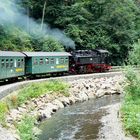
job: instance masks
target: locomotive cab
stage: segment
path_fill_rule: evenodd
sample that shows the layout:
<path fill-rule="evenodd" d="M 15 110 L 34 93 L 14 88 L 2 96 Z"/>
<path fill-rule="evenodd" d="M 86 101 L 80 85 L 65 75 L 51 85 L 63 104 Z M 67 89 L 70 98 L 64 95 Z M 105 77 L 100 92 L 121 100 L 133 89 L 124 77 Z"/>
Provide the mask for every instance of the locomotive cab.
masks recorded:
<path fill-rule="evenodd" d="M 98 54 L 100 58 L 100 63 L 103 64 L 110 64 L 109 57 L 109 52 L 105 50 L 97 50 L 98 52 Z"/>
<path fill-rule="evenodd" d="M 93 50 L 96 51 L 99 57 L 99 64 L 102 70 L 100 71 L 107 71 L 111 69 L 109 56 L 109 52 L 107 50 L 103 50 L 102 49 L 98 50 Z"/>

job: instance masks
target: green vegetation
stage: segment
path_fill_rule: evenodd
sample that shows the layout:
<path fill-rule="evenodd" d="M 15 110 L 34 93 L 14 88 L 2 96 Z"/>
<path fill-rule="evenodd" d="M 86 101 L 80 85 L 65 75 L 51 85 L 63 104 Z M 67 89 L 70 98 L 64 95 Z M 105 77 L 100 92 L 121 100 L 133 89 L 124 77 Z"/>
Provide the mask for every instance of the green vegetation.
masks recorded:
<path fill-rule="evenodd" d="M 53 37 L 47 36 L 44 34 L 40 36 L 42 21 L 49 24 L 51 28 L 58 28 L 65 32 L 64 33 L 74 41 L 76 45 L 76 49 L 82 49 L 103 48 L 107 49 L 111 52 L 112 64 L 120 65 L 127 60 L 129 50 L 133 49 L 133 44 L 139 40 L 140 34 L 140 5 L 139 0 L 92 0 L 45 0 L 24 0 L 24 1 L 16 3 L 19 8 L 19 12 L 22 11 L 28 16 L 32 18 L 38 23 L 39 27 L 32 25 L 28 20 L 28 18 L 25 19 L 28 21 L 22 21 L 30 27 L 27 32 L 24 28 L 20 28 L 13 23 L 2 24 L 0 23 L 0 50 L 29 50 L 33 51 L 37 50 L 46 51 L 62 51 L 65 46 L 55 39 Z M 35 34 L 30 33 L 31 28 L 33 28 Z"/>
<path fill-rule="evenodd" d="M 6 98 L 6 104 L 9 109 L 12 108 L 16 108 L 16 107 L 21 105 L 27 101 L 33 99 L 33 98 L 37 98 L 42 95 L 45 94 L 56 94 L 54 95 L 60 94 L 65 96 L 69 96 L 68 89 L 68 84 L 62 83 L 64 82 L 54 80 L 54 81 L 45 82 L 37 83 L 33 83 L 28 85 L 22 89 L 16 92 L 16 94 L 12 95 L 11 96 Z"/>
<path fill-rule="evenodd" d="M 27 51 L 31 51 L 33 50 L 32 45 L 31 38 L 27 33 L 20 29 L 16 27 L 11 25 L 12 26 L 2 26 L 0 25 L 0 50 L 8 50 L 23 51 L 21 50 Z"/>
<path fill-rule="evenodd" d="M 124 101 L 121 110 L 123 123 L 127 133 L 129 133 L 136 137 L 138 137 L 140 140 L 140 76 L 139 72 L 135 72 L 130 66 L 127 70 L 125 75 L 127 80 L 127 84 L 125 88 L 125 92 L 126 92 Z M 139 57 L 140 59 L 140 44 L 139 42 L 134 44 L 134 48 L 133 51 L 130 52 L 129 59 L 130 64 L 140 64 Z"/>
<path fill-rule="evenodd" d="M 55 0 L 47 0 L 45 16 L 44 21 L 49 23 L 53 27 L 57 27 L 63 29 L 67 35 L 75 41 L 76 45 L 76 49 L 82 49 L 103 48 L 108 49 L 112 54 L 111 59 L 112 57 L 112 63 L 120 65 L 125 61 L 128 55 L 129 50 L 133 48 L 132 44 L 139 38 L 140 34 L 140 17 L 139 19 L 140 12 L 139 7 L 140 5 L 138 0 L 130 0 L 132 1 L 125 0 L 89 0 L 66 0 L 68 1 L 62 0 L 59 1 Z M 45 1 L 31 0 L 24 2 L 24 6 L 29 8 L 31 16 L 38 20 L 42 17 L 42 11 Z"/>
<path fill-rule="evenodd" d="M 67 89 L 68 91 L 68 85 L 62 82 L 55 81 L 51 81 L 49 82 L 35 83 L 31 84 L 28 86 L 19 91 L 18 95 L 17 96 L 17 105 L 20 105 L 24 103 L 28 100 L 33 99 L 31 98 L 36 98 L 42 95 L 47 93 L 50 94 L 56 93 L 61 94 L 65 95 L 63 96 L 67 96 L 69 95 Z M 15 102 L 12 103 L 15 104 Z"/>
<path fill-rule="evenodd" d="M 63 45 L 59 42 L 53 38 L 47 36 L 41 37 L 37 37 L 33 36 L 26 32 L 22 29 L 14 26 L 15 25 L 5 26 L 1 26 L 1 23 L 0 26 L 0 50 L 4 50 L 19 51 L 41 51 L 39 50 L 46 51 L 63 51 L 64 49 Z"/>
<path fill-rule="evenodd" d="M 133 45 L 133 50 L 129 52 L 129 61 L 131 65 L 140 65 L 140 40 L 138 40 L 138 42 Z"/>
<path fill-rule="evenodd" d="M 35 118 L 25 115 L 22 119 L 20 123 L 18 124 L 16 125 L 18 126 L 16 126 L 20 136 L 21 140 L 37 140 L 37 138 L 34 133 L 33 130 L 35 122 L 36 121 Z"/>
<path fill-rule="evenodd" d="M 133 69 L 130 69 L 130 67 L 126 75 L 127 80 L 128 84 L 125 89 L 126 93 L 124 102 L 121 110 L 122 114 L 122 118 L 124 123 L 124 126 L 127 132 L 139 138 L 140 138 L 140 122 L 139 124 L 140 118 L 140 75 L 138 73 L 134 73 Z"/>
<path fill-rule="evenodd" d="M 49 38 L 44 39 L 42 46 L 42 50 L 45 51 L 51 51 L 49 52 L 55 51 L 59 51 L 57 50 L 62 51 L 64 51 L 64 49 L 63 45 L 56 40 L 51 37 L 47 37 Z"/>
<path fill-rule="evenodd" d="M 36 83 L 32 83 L 28 85 L 20 90 L 16 92 L 16 94 L 11 95 L 5 99 L 6 100 L 0 102 L 0 114 L 2 114 L 1 116 L 10 109 L 12 108 L 16 108 L 16 107 L 21 105 L 27 101 L 33 99 L 33 98 L 37 98 L 42 95 L 45 94 L 53 94 L 58 95 L 60 94 L 65 96 L 69 96 L 68 90 L 69 86 L 69 85 L 63 82 L 55 80 L 52 81 Z M 4 119 L 2 118 L 4 117 L 0 117 L 0 120 Z"/>
<path fill-rule="evenodd" d="M 0 102 L 0 123 L 4 126 L 6 126 L 5 117 L 5 116 L 8 111 L 7 104 L 3 102 Z"/>

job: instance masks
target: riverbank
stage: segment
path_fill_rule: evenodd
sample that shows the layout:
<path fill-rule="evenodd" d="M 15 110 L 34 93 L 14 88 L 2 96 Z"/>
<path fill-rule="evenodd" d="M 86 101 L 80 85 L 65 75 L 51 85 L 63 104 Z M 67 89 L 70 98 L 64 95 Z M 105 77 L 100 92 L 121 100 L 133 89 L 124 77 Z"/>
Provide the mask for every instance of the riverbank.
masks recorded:
<path fill-rule="evenodd" d="M 63 108 L 69 105 L 71 105 L 77 102 L 81 102 L 86 101 L 93 98 L 99 98 L 105 95 L 122 94 L 123 92 L 123 85 L 122 87 L 123 81 L 122 76 L 113 76 L 115 77 L 105 78 L 92 78 L 84 80 L 85 79 L 76 80 L 69 82 L 70 86 L 69 92 L 69 96 L 67 97 L 66 97 L 61 94 L 50 94 L 46 93 L 35 99 L 31 99 L 31 100 L 24 103 L 21 106 L 14 109 L 9 110 L 9 111 L 6 116 L 6 124 L 8 127 L 10 132 L 16 136 L 16 139 L 20 139 L 20 138 L 17 134 L 19 133 L 18 132 L 15 128 L 14 123 L 15 125 L 15 122 L 19 124 L 21 123 L 21 118 L 26 114 L 28 114 L 30 116 L 34 116 L 35 119 L 36 117 L 36 125 L 38 122 L 51 117 L 59 108 Z M 33 132 L 32 132 L 33 134 L 35 133 Z"/>

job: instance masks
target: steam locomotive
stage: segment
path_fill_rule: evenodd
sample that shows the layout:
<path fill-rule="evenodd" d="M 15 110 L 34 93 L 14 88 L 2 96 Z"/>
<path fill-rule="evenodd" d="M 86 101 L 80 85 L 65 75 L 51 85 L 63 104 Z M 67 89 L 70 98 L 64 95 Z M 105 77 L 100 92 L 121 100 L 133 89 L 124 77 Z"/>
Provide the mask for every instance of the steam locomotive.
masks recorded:
<path fill-rule="evenodd" d="M 70 62 L 70 72 L 73 73 L 85 73 L 102 72 L 109 71 L 111 68 L 109 60 L 109 52 L 106 50 L 99 50 L 95 49 L 93 50 L 78 50 L 74 52 L 71 53 Z"/>
<path fill-rule="evenodd" d="M 47 74 L 54 75 L 63 75 L 64 73 L 77 74 L 85 73 L 102 72 L 107 71 L 111 69 L 111 67 L 109 63 L 109 52 L 106 50 L 100 50 L 94 49 L 96 50 L 79 50 L 71 52 L 20 52 L 0 51 L 0 81 L 10 80 L 14 80 L 19 78 L 20 77 L 27 77 L 32 78 L 30 77 L 49 75 Z"/>

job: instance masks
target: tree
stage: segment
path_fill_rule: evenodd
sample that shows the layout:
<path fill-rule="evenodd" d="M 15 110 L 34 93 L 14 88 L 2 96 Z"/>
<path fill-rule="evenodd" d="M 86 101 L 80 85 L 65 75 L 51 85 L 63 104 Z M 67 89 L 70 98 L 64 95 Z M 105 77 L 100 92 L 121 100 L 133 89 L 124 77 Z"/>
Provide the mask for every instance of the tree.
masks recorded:
<path fill-rule="evenodd" d="M 67 22 L 64 22 L 63 18 L 61 23 L 69 24 L 72 26 L 72 24 L 77 25 L 75 26 L 79 28 L 78 29 L 77 31 L 78 35 L 76 38 L 73 38 L 79 46 L 76 48 L 94 48 L 92 47 L 99 48 L 108 49 L 112 54 L 113 63 L 119 65 L 123 63 L 127 57 L 128 53 L 131 48 L 132 44 L 137 40 L 139 36 L 138 32 L 140 28 L 140 27 L 137 26 L 140 21 L 138 17 L 139 10 L 137 6 L 134 2 L 135 1 L 122 0 L 124 1 L 118 0 L 93 0 L 95 1 L 89 0 L 91 1 L 86 2 L 85 1 L 83 5 L 79 3 L 79 7 L 74 5 L 72 6 L 71 11 L 69 8 L 68 12 L 70 12 L 66 15 L 67 10 L 63 12 L 63 16 L 59 16 L 64 18 L 64 14 Z M 73 35 L 72 33 L 76 34 L 76 30 L 73 31 L 73 27 L 70 31 L 69 25 L 67 25 L 66 28 L 68 27 L 69 30 L 65 29 L 68 34 Z M 85 9 L 83 10 L 87 11 L 91 14 L 86 14 L 86 16 L 85 17 L 82 11 L 83 11 L 78 9 Z M 82 17 L 82 19 L 86 22 L 77 22 L 78 17 Z M 77 43 L 77 38 L 79 39 L 80 37 L 80 45 L 78 41 Z M 72 17 L 73 15 L 77 17 L 73 22 L 74 17 Z M 60 23 L 60 19 L 58 17 L 59 21 Z M 80 30 L 80 34 L 78 33 Z"/>
<path fill-rule="evenodd" d="M 9 25 L 5 27 L 4 26 L 0 26 L 0 50 L 7 50 L 16 51 L 14 50 L 19 51 L 26 51 L 33 50 L 32 45 L 31 39 L 30 35 L 29 35 L 21 29 L 18 28 L 13 25 Z"/>
<path fill-rule="evenodd" d="M 136 65 L 140 65 L 140 40 L 138 40 L 138 42 L 133 44 L 133 48 L 130 52 L 129 50 L 129 60 L 130 64 L 134 65 L 138 64 Z"/>
<path fill-rule="evenodd" d="M 42 50 L 45 51 L 54 52 L 55 51 L 59 52 L 64 51 L 64 49 L 63 45 L 51 37 L 46 37 L 43 41 Z"/>
<path fill-rule="evenodd" d="M 43 23 L 49 23 L 52 28 L 54 27 L 63 30 L 67 36 L 68 36 L 74 41 L 76 45 L 76 49 L 90 49 L 97 48 L 106 49 L 111 52 L 112 63 L 115 65 L 119 65 L 123 63 L 127 59 L 129 50 L 133 48 L 132 44 L 138 40 L 140 36 L 140 12 L 139 7 L 140 5 L 139 0 L 80 0 L 46 0 L 30 0 L 25 0 L 22 4 L 25 8 L 27 12 L 26 13 L 31 17 L 35 19 L 41 25 L 41 18 Z M 48 49 L 46 43 L 47 37 L 35 37 L 30 35 L 29 39 L 34 50 L 40 50 L 44 48 L 43 45 Z M 50 44 L 57 46 L 54 42 Z M 56 43 L 59 44 L 59 42 Z M 43 10 L 43 15 L 42 13 Z"/>

